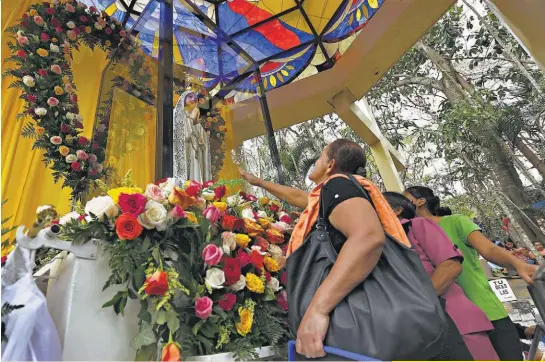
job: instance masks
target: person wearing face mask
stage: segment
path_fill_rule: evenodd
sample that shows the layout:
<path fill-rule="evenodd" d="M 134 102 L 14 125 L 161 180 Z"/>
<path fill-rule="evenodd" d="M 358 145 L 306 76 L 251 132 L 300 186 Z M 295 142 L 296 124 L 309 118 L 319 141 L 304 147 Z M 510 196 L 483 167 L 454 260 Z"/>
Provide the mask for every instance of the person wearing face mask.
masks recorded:
<path fill-rule="evenodd" d="M 468 298 L 480 308 L 487 316 L 494 326 L 494 330 L 490 335 L 490 339 L 498 355 L 501 360 L 522 360 L 522 353 L 516 328 L 510 319 L 503 305 L 489 286 L 486 276 L 480 265 L 479 254 L 485 259 L 497 265 L 514 268 L 522 279 L 529 283 L 533 283 L 532 279 L 535 274 L 537 267 L 523 262 L 506 250 L 495 245 L 482 234 L 480 228 L 468 217 L 461 215 L 453 215 L 442 217 L 436 216 L 441 201 L 428 187 L 417 186 L 406 189 L 403 194 L 416 206 L 416 215 L 432 220 L 439 225 L 448 236 L 451 242 L 459 248 L 465 258 L 462 267 L 462 271 L 457 280 Z"/>
<path fill-rule="evenodd" d="M 460 349 L 467 346 L 475 360 L 499 360 L 487 333 L 494 329 L 485 313 L 468 299 L 461 288 L 454 282 L 462 270 L 463 256 L 451 242 L 443 230 L 432 220 L 416 216 L 416 208 L 410 200 L 401 194 L 394 192 L 384 192 L 385 197 L 402 224 L 414 249 L 417 253 L 431 280 L 437 295 L 446 300 L 446 311 L 462 336 L 465 346 L 461 346 L 456 338 L 449 339 L 450 349 Z M 462 359 L 456 356 L 457 361 Z"/>

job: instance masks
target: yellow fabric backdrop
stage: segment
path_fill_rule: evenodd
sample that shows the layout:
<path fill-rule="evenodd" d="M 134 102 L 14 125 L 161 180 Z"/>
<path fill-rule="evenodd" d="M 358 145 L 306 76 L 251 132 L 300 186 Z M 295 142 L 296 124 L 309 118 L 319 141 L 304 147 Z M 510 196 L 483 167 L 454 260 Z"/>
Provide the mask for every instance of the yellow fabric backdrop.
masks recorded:
<path fill-rule="evenodd" d="M 2 217 L 14 216 L 4 227 L 15 225 L 31 225 L 35 217 L 35 211 L 38 206 L 46 204 L 54 204 L 60 213 L 70 212 L 70 189 L 62 189 L 60 184 L 55 184 L 50 170 L 41 162 L 41 151 L 32 151 L 32 139 L 21 138 L 21 130 L 26 120 L 16 120 L 16 116 L 23 108 L 24 102 L 19 99 L 20 91 L 7 88 L 14 79 L 2 78 L 2 120 L 1 157 L 2 165 L 2 199 L 10 200 L 2 207 Z M 102 72 L 107 64 L 106 53 L 100 50 L 92 51 L 82 46 L 79 51 L 74 51 L 72 66 L 79 102 L 80 112 L 84 119 L 84 136 L 91 137 L 101 82 Z M 146 133 L 134 151 L 126 153 L 119 161 L 117 175 L 122 177 L 128 169 L 132 169 L 135 180 L 141 186 L 153 181 L 154 160 L 155 146 L 155 113 L 152 111 L 152 118 L 144 121 Z M 31 4 L 39 2 L 35 0 L 5 0 L 1 2 L 2 12 L 2 73 L 8 65 L 4 61 L 10 54 L 5 29 L 18 21 Z M 227 134 L 225 141 L 226 158 L 219 178 L 229 180 L 239 178 L 237 169 L 231 158 L 231 151 L 234 147 L 232 123 L 232 112 L 225 106 L 221 113 L 226 122 Z M 112 141 L 125 143 L 119 135 L 111 138 L 108 146 L 107 165 L 109 156 L 118 154 L 111 149 Z M 131 118 L 134 114 L 125 114 Z"/>

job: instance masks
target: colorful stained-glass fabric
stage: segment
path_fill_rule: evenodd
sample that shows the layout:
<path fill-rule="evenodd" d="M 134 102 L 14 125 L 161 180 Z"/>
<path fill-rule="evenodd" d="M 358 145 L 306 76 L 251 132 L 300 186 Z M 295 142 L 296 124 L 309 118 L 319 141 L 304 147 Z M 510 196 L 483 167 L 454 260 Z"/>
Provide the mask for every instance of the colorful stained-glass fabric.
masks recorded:
<path fill-rule="evenodd" d="M 381 7 L 385 0 L 222 0 L 213 1 L 197 0 L 174 0 L 174 61 L 186 71 L 200 77 L 207 88 L 218 91 L 227 85 L 228 90 L 221 94 L 232 96 L 234 91 L 252 96 L 257 92 L 258 80 L 255 71 L 255 66 L 259 67 L 265 90 L 271 90 L 293 81 L 331 68 L 350 44 L 355 36 Z M 161 4 L 159 0 L 136 0 L 137 6 L 129 7 L 133 0 L 83 0 L 94 5 L 133 29 L 133 34 L 140 40 L 142 48 L 150 56 L 159 57 L 159 42 L 161 18 Z M 142 13 L 135 24 L 134 19 L 138 17 L 135 12 Z"/>

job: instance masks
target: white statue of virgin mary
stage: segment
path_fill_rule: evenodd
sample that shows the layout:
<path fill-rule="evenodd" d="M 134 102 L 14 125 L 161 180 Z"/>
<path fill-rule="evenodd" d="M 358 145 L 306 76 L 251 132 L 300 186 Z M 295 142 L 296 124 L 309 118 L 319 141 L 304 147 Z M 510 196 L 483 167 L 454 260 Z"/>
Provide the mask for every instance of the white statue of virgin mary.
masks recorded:
<path fill-rule="evenodd" d="M 212 178 L 211 169 L 209 135 L 200 123 L 200 110 L 198 106 L 198 99 L 196 94 L 190 91 L 183 92 L 174 109 L 174 136 L 173 134 L 174 146 L 173 159 L 174 165 L 174 177 L 183 180 L 194 180 L 202 183 Z"/>

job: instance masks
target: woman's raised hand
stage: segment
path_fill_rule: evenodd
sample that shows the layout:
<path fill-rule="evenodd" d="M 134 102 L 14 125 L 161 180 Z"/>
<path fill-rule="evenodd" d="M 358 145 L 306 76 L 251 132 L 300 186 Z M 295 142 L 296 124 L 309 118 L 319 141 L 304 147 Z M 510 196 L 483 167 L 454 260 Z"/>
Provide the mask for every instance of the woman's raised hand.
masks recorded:
<path fill-rule="evenodd" d="M 254 186 L 259 186 L 260 181 L 262 181 L 263 180 L 249 173 L 241 168 L 239 168 L 239 172 L 242 178 Z"/>

